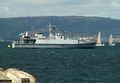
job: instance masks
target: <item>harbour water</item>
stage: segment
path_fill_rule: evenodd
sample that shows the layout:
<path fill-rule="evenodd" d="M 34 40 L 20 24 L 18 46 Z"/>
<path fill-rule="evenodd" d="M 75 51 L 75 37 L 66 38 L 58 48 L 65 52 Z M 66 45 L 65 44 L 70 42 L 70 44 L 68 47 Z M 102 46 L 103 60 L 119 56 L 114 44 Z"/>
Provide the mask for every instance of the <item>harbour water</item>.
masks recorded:
<path fill-rule="evenodd" d="M 21 70 L 25 71 L 35 76 L 37 83 L 119 83 L 120 81 L 120 45 L 118 45 L 114 47 L 100 47 L 93 49 L 17 49 L 7 48 L 8 43 L 0 43 L 0 67 L 3 68 L 17 68 Z"/>

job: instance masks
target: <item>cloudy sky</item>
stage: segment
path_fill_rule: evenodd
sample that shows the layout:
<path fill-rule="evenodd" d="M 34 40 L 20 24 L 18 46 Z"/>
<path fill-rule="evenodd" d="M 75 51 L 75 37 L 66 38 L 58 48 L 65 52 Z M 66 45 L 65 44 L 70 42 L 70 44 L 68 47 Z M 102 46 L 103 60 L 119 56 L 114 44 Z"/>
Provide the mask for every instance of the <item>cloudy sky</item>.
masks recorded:
<path fill-rule="evenodd" d="M 0 18 L 15 17 L 33 16 L 46 16 L 50 15 L 63 16 L 67 15 L 68 16 L 74 15 L 79 16 L 94 16 L 105 17 L 109 17 L 117 19 L 120 19 L 120 0 L 0 0 Z"/>

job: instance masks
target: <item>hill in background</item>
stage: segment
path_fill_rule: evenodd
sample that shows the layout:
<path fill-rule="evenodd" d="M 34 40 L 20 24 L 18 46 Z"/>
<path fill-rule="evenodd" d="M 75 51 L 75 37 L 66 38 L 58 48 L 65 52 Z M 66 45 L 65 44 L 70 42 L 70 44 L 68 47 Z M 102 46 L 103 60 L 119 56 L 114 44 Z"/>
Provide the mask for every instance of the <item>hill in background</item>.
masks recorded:
<path fill-rule="evenodd" d="M 115 35 L 120 35 L 119 32 L 120 34 L 120 20 L 113 19 L 109 18 L 97 17 L 92 17 L 76 16 L 41 16 L 37 17 L 24 17 L 8 18 L 0 18 L 0 39 L 11 40 L 16 39 L 19 33 L 29 30 L 27 31 L 38 31 L 47 32 L 48 30 L 47 26 L 49 22 L 50 22 L 55 25 L 61 30 L 75 33 L 84 34 L 92 34 L 97 35 L 98 32 L 101 31 L 103 35 L 110 35 L 108 34 L 113 33 Z"/>

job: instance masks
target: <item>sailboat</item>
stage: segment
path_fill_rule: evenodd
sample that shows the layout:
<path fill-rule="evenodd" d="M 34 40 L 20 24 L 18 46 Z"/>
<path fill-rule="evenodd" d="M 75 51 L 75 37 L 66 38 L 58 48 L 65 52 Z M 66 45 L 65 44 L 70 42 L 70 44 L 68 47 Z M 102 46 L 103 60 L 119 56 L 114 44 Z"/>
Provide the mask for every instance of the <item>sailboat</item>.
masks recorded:
<path fill-rule="evenodd" d="M 114 44 L 113 41 L 112 34 L 110 34 L 109 42 L 109 46 L 115 46 L 115 42 Z"/>
<path fill-rule="evenodd" d="M 101 43 L 101 32 L 99 32 L 98 35 L 97 42 L 96 46 L 103 46 L 105 45 Z"/>

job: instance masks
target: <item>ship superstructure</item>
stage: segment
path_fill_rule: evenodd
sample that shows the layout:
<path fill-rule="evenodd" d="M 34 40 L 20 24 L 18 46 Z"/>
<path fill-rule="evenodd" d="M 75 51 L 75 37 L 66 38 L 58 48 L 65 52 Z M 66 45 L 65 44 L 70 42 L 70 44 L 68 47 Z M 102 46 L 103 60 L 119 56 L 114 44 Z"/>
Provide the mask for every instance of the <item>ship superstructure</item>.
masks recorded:
<path fill-rule="evenodd" d="M 35 33 L 35 35 L 33 37 L 29 36 L 29 35 L 28 31 L 20 35 L 20 39 L 17 41 L 13 41 L 12 44 L 12 48 L 93 48 L 95 43 L 94 38 L 81 38 L 77 39 L 65 38 L 65 37 L 61 32 L 57 32 L 56 29 L 55 25 L 53 25 L 49 24 L 48 29 L 49 27 L 49 32 L 48 36 L 46 36 L 42 33 Z"/>

